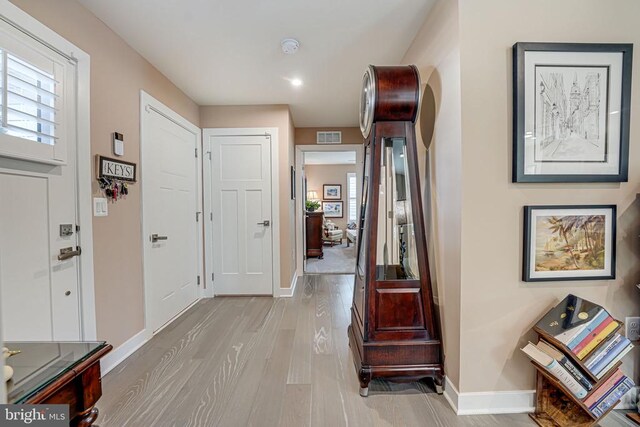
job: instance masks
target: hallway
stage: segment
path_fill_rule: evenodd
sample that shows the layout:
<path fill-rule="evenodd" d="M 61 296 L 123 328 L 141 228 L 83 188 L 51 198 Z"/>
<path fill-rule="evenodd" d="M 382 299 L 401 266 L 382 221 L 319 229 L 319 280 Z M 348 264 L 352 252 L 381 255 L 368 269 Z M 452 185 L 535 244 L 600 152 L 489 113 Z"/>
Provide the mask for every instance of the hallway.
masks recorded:
<path fill-rule="evenodd" d="M 400 385 L 378 381 L 372 383 L 370 396 L 365 399 L 359 396 L 357 379 L 347 342 L 346 330 L 348 326 L 352 287 L 352 275 L 311 275 L 300 279 L 294 298 L 271 299 L 266 297 L 240 298 L 234 297 L 203 300 L 102 379 L 104 392 L 98 406 L 101 412 L 97 423 L 103 427 L 144 426 L 341 426 L 348 425 L 377 426 L 504 426 L 533 425 L 526 415 L 514 415 L 457 417 L 443 396 L 438 396 L 423 384 Z"/>

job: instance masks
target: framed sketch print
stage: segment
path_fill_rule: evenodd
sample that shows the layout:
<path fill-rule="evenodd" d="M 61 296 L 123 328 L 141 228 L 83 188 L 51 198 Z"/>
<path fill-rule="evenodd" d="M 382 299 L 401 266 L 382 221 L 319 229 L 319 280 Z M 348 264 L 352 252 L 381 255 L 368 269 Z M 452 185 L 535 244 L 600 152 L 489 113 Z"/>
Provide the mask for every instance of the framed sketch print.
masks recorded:
<path fill-rule="evenodd" d="M 628 178 L 628 158 L 632 57 L 632 44 L 516 43 L 513 47 L 513 88 L 514 92 L 513 131 L 513 182 L 626 182 Z"/>
<path fill-rule="evenodd" d="M 524 206 L 524 243 L 523 280 L 528 282 L 541 281 L 615 279 L 616 210 L 616 205 L 574 205 L 572 206 Z"/>
<path fill-rule="evenodd" d="M 335 202 L 330 202 L 322 201 L 322 209 L 326 218 L 343 218 L 343 201 Z"/>
<path fill-rule="evenodd" d="M 330 200 L 341 200 L 341 184 L 327 184 L 323 185 L 323 199 Z"/>

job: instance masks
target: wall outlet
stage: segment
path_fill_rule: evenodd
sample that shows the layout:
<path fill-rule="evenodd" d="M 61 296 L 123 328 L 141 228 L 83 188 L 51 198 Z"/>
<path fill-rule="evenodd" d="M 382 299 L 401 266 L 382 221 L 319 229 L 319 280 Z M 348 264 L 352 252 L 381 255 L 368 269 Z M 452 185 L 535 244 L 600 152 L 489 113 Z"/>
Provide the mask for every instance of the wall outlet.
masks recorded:
<path fill-rule="evenodd" d="M 640 317 L 626 317 L 625 319 L 626 333 L 626 337 L 632 342 L 640 340 Z"/>

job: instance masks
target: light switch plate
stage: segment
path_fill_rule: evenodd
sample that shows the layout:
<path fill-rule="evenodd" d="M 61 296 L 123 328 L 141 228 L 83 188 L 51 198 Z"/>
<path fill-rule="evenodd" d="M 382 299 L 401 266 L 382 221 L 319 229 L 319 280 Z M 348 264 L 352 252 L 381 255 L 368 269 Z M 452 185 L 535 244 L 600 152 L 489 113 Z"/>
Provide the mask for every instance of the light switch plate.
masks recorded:
<path fill-rule="evenodd" d="M 108 202 L 106 198 L 93 198 L 94 212 L 94 216 L 98 217 L 99 216 L 108 216 Z"/>
<path fill-rule="evenodd" d="M 640 317 L 626 317 L 625 320 L 626 332 L 625 334 L 628 339 L 633 342 L 640 340 Z"/>

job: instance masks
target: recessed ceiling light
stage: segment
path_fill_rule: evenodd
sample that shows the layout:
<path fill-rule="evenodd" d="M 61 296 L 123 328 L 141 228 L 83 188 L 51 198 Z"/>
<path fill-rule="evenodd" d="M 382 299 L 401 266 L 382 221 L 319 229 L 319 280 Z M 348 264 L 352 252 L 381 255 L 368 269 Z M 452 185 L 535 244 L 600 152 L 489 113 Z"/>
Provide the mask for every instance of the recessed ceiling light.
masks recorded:
<path fill-rule="evenodd" d="M 298 87 L 302 85 L 303 83 L 301 79 L 295 78 L 290 80 L 291 84 L 295 87 Z"/>

